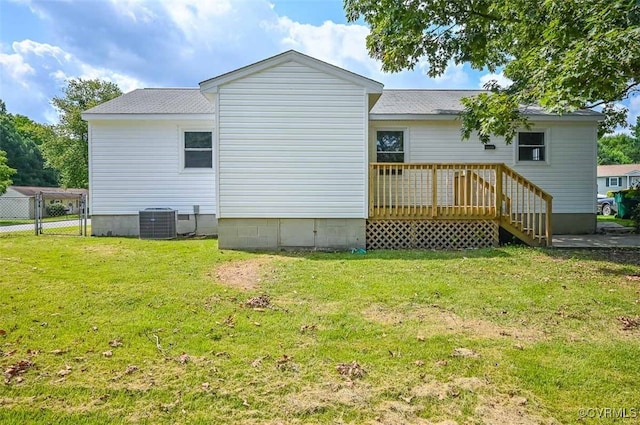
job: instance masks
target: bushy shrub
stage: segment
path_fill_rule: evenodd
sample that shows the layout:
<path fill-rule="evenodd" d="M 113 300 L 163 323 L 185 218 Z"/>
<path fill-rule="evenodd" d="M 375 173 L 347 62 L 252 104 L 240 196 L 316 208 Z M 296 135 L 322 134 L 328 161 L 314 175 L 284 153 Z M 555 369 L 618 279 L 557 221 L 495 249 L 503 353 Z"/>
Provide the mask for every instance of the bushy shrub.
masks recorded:
<path fill-rule="evenodd" d="M 63 204 L 59 203 L 55 203 L 57 204 L 51 204 L 46 206 L 45 208 L 47 216 L 52 217 L 62 216 L 66 214 L 66 210 Z"/>
<path fill-rule="evenodd" d="M 633 221 L 634 227 L 636 233 L 640 233 L 640 182 L 634 185 L 629 189 L 624 192 L 624 198 L 631 201 L 625 201 L 631 206 L 630 213 L 630 217 Z"/>

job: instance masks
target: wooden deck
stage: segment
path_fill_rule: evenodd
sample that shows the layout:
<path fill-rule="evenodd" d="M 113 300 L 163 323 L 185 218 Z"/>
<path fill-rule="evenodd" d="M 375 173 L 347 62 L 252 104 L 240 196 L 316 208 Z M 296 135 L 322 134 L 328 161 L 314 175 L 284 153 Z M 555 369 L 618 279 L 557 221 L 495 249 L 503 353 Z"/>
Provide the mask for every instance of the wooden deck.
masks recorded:
<path fill-rule="evenodd" d="M 525 242 L 533 245 L 550 246 L 552 230 L 551 223 L 552 197 L 539 187 L 504 164 L 463 163 L 453 164 L 419 163 L 371 163 L 369 173 L 369 221 L 406 220 L 453 220 L 457 221 L 484 220 L 493 220 L 500 226 Z"/>

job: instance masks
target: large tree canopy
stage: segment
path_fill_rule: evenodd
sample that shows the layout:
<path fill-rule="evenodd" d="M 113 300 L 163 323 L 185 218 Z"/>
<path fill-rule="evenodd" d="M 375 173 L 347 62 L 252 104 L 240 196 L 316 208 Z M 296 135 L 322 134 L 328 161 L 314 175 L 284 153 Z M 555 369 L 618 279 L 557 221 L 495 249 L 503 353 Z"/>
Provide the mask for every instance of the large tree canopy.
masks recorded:
<path fill-rule="evenodd" d="M 6 153 L 0 149 L 0 195 L 6 192 L 6 188 L 12 184 L 11 176 L 17 171 L 7 165 L 7 160 Z"/>
<path fill-rule="evenodd" d="M 602 165 L 619 164 L 636 164 L 640 163 L 640 117 L 638 117 L 635 126 L 632 126 L 632 130 L 631 134 L 605 135 L 598 140 L 598 164 Z"/>
<path fill-rule="evenodd" d="M 487 86 L 492 92 L 464 100 L 466 110 L 463 116 L 463 135 L 467 138 L 476 130 L 482 141 L 487 142 L 491 135 L 505 136 L 508 143 L 512 140 L 518 127 L 528 125 L 523 109 L 528 105 L 539 104 L 549 112 L 560 114 L 602 105 L 606 118 L 602 128 L 604 132 L 625 121 L 626 114 L 620 114 L 613 105 L 638 89 L 640 73 L 640 3 L 636 0 L 590 0 L 578 1 L 554 0 L 344 0 L 347 18 L 353 22 L 361 17 L 372 27 L 366 41 L 371 57 L 381 61 L 383 69 L 391 72 L 414 68 L 418 62 L 426 60 L 427 74 L 432 77 L 441 75 L 451 63 L 468 63 L 475 69 L 501 70 L 513 83 L 509 88 L 501 88 L 494 84 Z"/>
<path fill-rule="evenodd" d="M 121 91 L 116 84 L 107 81 L 95 80 L 71 79 L 63 90 L 63 96 L 53 98 L 52 102 L 58 111 L 60 122 L 55 128 L 56 137 L 44 142 L 42 148 L 43 152 L 48 164 L 55 168 L 60 174 L 60 182 L 62 186 L 69 187 L 84 188 L 88 187 L 88 124 L 80 117 L 83 111 L 121 95 Z"/>
<path fill-rule="evenodd" d="M 23 186 L 57 186 L 57 177 L 53 170 L 46 168 L 37 142 L 31 137 L 30 132 L 39 132 L 52 134 L 51 129 L 47 130 L 46 126 L 36 123 L 25 117 L 19 115 L 15 116 L 7 112 L 4 102 L 0 99 L 0 149 L 6 153 L 6 164 L 16 171 L 12 179 L 12 184 Z"/>

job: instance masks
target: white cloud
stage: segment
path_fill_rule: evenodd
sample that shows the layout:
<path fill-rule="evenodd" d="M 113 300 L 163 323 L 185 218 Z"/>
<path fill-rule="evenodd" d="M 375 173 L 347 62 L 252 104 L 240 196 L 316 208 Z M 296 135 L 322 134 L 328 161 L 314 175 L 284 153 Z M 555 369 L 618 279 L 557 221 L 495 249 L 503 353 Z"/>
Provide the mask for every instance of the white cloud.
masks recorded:
<path fill-rule="evenodd" d="M 43 58 L 49 56 L 56 59 L 61 64 L 64 62 L 68 62 L 71 58 L 70 54 L 65 52 L 59 47 L 46 43 L 41 43 L 28 39 L 22 41 L 13 43 L 12 46 L 13 50 L 18 54 L 22 56 L 26 56 L 32 54 Z"/>
<path fill-rule="evenodd" d="M 115 70 L 91 65 L 76 58 L 71 54 L 60 47 L 45 43 L 41 43 L 31 40 L 13 41 L 10 53 L 0 53 L 0 68 L 2 75 L 0 82 L 0 91 L 11 112 L 24 114 L 38 121 L 44 120 L 50 122 L 57 119 L 57 115 L 49 103 L 49 99 L 59 94 L 59 90 L 68 78 L 100 79 L 115 82 L 124 92 L 144 86 L 143 82 L 134 77 Z M 41 106 L 35 115 L 30 109 L 37 104 Z M 28 96 L 25 96 L 25 89 L 28 89 Z M 16 109 L 13 105 L 19 105 Z"/>
<path fill-rule="evenodd" d="M 0 67 L 4 74 L 8 75 L 10 79 L 27 89 L 28 85 L 27 80 L 29 76 L 34 74 L 35 70 L 32 66 L 25 62 L 23 57 L 19 54 L 15 53 L 11 54 L 0 53 Z"/>
<path fill-rule="evenodd" d="M 505 74 L 501 72 L 500 74 L 491 73 L 480 76 L 480 88 L 484 88 L 485 85 L 491 81 L 496 81 L 498 85 L 502 88 L 506 88 L 512 85 L 513 81 L 503 75 Z"/>
<path fill-rule="evenodd" d="M 458 87 L 466 85 L 470 79 L 469 75 L 465 70 L 464 64 L 456 64 L 452 61 L 450 61 L 447 66 L 444 73 L 442 75 L 435 77 L 429 79 L 437 85 L 451 87 L 456 86 Z M 429 68 L 429 63 L 424 59 L 418 62 L 418 67 L 425 76 L 427 76 L 427 72 Z"/>
<path fill-rule="evenodd" d="M 198 0 L 173 0 L 171 1 L 161 2 L 166 13 L 185 36 L 188 42 L 195 45 L 209 45 L 221 36 L 225 34 L 224 26 L 218 24 L 232 11 L 231 1 L 227 0 L 210 0 L 206 1 Z"/>
<path fill-rule="evenodd" d="M 353 25 L 337 24 L 331 21 L 325 21 L 322 25 L 318 26 L 296 22 L 285 16 L 278 19 L 277 29 L 283 32 L 282 45 L 287 48 L 295 49 L 319 59 L 341 67 L 346 67 L 351 63 L 355 62 L 372 71 L 380 70 L 378 64 L 368 56 L 365 43 L 365 39 L 369 32 L 367 27 L 360 25 Z"/>

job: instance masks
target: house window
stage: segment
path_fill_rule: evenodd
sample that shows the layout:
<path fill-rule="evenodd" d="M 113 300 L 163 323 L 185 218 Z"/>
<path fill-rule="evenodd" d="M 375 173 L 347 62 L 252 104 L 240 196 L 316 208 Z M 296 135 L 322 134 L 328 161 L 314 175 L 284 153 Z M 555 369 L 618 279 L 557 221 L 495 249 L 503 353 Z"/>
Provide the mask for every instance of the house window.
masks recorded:
<path fill-rule="evenodd" d="M 213 137 L 211 131 L 184 131 L 184 168 L 212 168 L 213 160 L 213 145 L 212 141 Z"/>
<path fill-rule="evenodd" d="M 545 161 L 546 159 L 545 132 L 518 132 L 518 161 Z"/>
<path fill-rule="evenodd" d="M 405 154 L 404 135 L 404 131 L 377 131 L 376 152 L 377 150 L 377 162 L 382 162 L 403 163 Z"/>
<path fill-rule="evenodd" d="M 622 185 L 622 177 L 608 177 L 607 180 L 607 187 L 621 187 Z"/>

